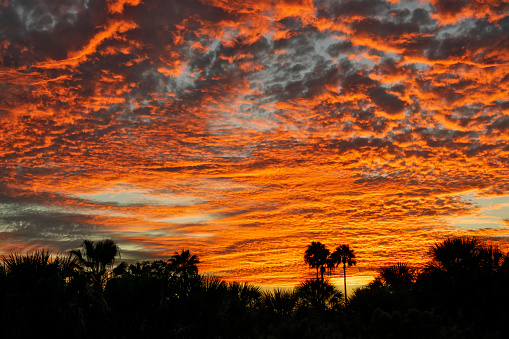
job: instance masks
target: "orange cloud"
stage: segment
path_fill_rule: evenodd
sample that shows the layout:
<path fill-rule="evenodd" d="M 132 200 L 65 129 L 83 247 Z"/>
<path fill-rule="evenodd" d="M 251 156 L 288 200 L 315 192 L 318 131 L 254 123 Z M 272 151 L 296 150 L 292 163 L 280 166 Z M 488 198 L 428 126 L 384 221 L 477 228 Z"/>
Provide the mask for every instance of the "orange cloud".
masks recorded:
<path fill-rule="evenodd" d="M 495 3 L 489 8 L 477 1 L 463 1 L 457 13 L 441 1 L 406 8 L 404 3 L 392 1 L 365 7 L 362 2 L 323 3 L 317 8 L 312 1 L 252 2 L 210 1 L 188 3 L 109 1 L 106 8 L 77 9 L 68 13 L 47 7 L 50 23 L 34 17 L 29 25 L 17 20 L 7 20 L 0 37 L 0 185 L 0 224 L 4 241 L 0 251 L 46 245 L 63 251 L 78 245 L 81 239 L 113 238 L 119 242 L 126 260 L 165 259 L 175 251 L 188 247 L 202 258 L 201 271 L 230 279 L 270 285 L 292 286 L 312 275 L 301 258 L 310 241 L 321 241 L 331 247 L 348 242 L 359 258 L 351 282 L 368 283 L 378 266 L 397 261 L 407 261 L 417 268 L 426 262 L 426 247 L 449 236 L 474 235 L 499 244 L 504 251 L 509 250 L 505 204 L 488 211 L 483 202 L 508 197 L 507 165 L 509 137 L 507 43 L 501 20 L 503 4 Z M 8 4 L 6 18 L 16 18 L 23 4 Z"/>
<path fill-rule="evenodd" d="M 35 67 L 45 69 L 63 69 L 69 67 L 75 67 L 86 60 L 87 57 L 95 53 L 99 45 L 105 40 L 118 37 L 118 34 L 124 33 L 137 27 L 136 23 L 125 21 L 112 21 L 104 30 L 93 37 L 88 44 L 78 51 L 70 53 L 67 59 L 63 60 L 51 60 L 42 62 L 35 65 Z"/>
<path fill-rule="evenodd" d="M 109 11 L 112 13 L 122 13 L 126 5 L 132 6 L 136 6 L 140 4 L 142 0 L 108 0 Z"/>

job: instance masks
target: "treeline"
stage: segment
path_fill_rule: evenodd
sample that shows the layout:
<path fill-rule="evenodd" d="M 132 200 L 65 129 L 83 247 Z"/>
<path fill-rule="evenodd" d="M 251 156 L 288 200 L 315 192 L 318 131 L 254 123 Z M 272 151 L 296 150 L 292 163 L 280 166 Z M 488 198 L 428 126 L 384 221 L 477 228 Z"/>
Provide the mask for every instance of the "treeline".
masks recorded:
<path fill-rule="evenodd" d="M 48 251 L 36 251 L 22 255 L 15 253 L 2 256 L 0 268 L 0 338 L 293 338 L 509 338 L 507 305 L 509 301 L 509 258 L 495 246 L 484 244 L 476 238 L 452 238 L 436 244 L 429 250 L 430 260 L 423 269 L 416 270 L 403 263 L 381 267 L 376 278 L 367 286 L 352 292 L 348 298 L 319 273 L 342 265 L 346 279 L 346 265 L 355 263 L 353 251 L 341 246 L 331 253 L 324 250 L 320 243 L 312 243 L 304 253 L 306 262 L 317 269 L 317 279 L 307 280 L 291 290 L 264 291 L 253 285 L 229 282 L 198 274 L 199 259 L 188 251 L 176 252 L 167 262 L 162 260 L 113 265 L 121 250 L 111 239 L 97 242 L 84 241 L 81 248 L 62 255 L 51 256 Z"/>

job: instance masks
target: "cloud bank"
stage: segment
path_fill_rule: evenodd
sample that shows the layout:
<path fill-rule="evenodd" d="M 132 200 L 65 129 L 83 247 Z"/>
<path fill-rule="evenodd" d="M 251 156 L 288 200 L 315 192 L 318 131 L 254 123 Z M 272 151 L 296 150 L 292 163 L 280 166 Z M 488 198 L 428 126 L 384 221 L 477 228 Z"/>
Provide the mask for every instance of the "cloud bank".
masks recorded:
<path fill-rule="evenodd" d="M 321 240 L 331 247 L 345 243 L 356 249 L 359 264 L 353 281 L 366 282 L 379 264 L 403 260 L 419 266 L 425 259 L 426 246 L 449 235 L 475 235 L 492 240 L 508 251 L 507 205 L 493 203 L 497 214 L 490 217 L 490 227 L 475 227 L 475 220 L 489 209 L 478 202 L 509 195 L 509 115 L 509 2 L 497 1 L 297 1 L 228 1 L 224 0 L 152 1 L 21 1 L 0 1 L 0 231 L 2 251 L 48 246 L 61 251 L 78 246 L 82 238 L 100 239 L 108 237 L 118 241 L 127 259 L 164 258 L 185 247 L 202 256 L 202 270 L 234 279 L 270 284 L 293 284 L 309 275 L 302 258 L 306 244 Z M 474 193 L 478 200 L 464 198 Z"/>

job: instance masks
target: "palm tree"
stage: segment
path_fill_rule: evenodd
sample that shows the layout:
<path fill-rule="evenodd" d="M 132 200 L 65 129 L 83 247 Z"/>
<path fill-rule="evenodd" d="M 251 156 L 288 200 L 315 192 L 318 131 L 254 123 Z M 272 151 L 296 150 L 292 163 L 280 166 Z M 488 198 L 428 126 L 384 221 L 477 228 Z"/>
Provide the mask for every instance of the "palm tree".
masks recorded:
<path fill-rule="evenodd" d="M 0 256 L 0 274 L 1 278 L 0 295 L 2 302 L 0 309 L 0 315 L 2 325 L 0 329 L 0 337 L 11 338 L 38 337 L 82 337 L 85 330 L 86 312 L 86 307 L 80 302 L 79 297 L 86 295 L 86 291 L 79 289 L 79 296 L 74 287 L 73 280 L 77 275 L 77 261 L 69 255 L 62 255 L 52 256 L 48 250 L 41 249 L 29 252 L 25 254 L 13 253 Z"/>
<path fill-rule="evenodd" d="M 174 272 L 178 274 L 190 275 L 194 275 L 198 274 L 198 268 L 197 266 L 200 262 L 198 256 L 194 255 L 191 255 L 189 250 L 183 250 L 180 254 L 177 252 L 169 259 L 169 263 L 170 269 Z"/>
<path fill-rule="evenodd" d="M 278 288 L 273 290 L 268 290 L 263 293 L 261 302 L 264 309 L 267 312 L 272 316 L 281 317 L 285 317 L 291 315 L 295 307 L 297 300 L 295 292 L 292 290 L 286 290 Z"/>
<path fill-rule="evenodd" d="M 504 256 L 497 246 L 484 244 L 478 237 L 453 237 L 434 244 L 429 251 L 431 259 L 419 276 L 415 285 L 418 289 L 416 295 L 421 298 L 420 303 L 431 305 L 456 321 L 462 320 L 466 323 L 486 323 L 494 319 L 498 316 L 496 311 L 498 303 L 503 303 L 502 299 L 507 295 L 503 293 L 506 283 L 502 277 Z"/>
<path fill-rule="evenodd" d="M 382 284 L 391 286 L 392 288 L 396 288 L 410 285 L 414 282 L 416 277 L 416 273 L 414 269 L 410 267 L 407 263 L 399 262 L 397 264 L 384 266 L 378 270 L 379 276 L 375 278 L 379 280 Z"/>
<path fill-rule="evenodd" d="M 104 287 L 107 277 L 107 268 L 115 262 L 117 256 L 120 256 L 120 249 L 112 239 L 106 239 L 101 241 L 95 242 L 88 240 L 83 240 L 82 244 L 80 249 L 70 251 L 71 254 L 76 257 L 78 261 L 88 274 L 89 273 L 93 284 L 96 289 L 102 291 Z"/>
<path fill-rule="evenodd" d="M 346 276 L 346 266 L 348 263 L 348 266 L 356 265 L 355 255 L 352 249 L 349 248 L 349 245 L 342 245 L 337 247 L 330 257 L 330 260 L 335 263 L 336 267 L 343 263 L 344 280 L 345 302 L 347 302 Z"/>
<path fill-rule="evenodd" d="M 335 286 L 326 281 L 322 281 L 317 279 L 318 280 L 307 280 L 296 287 L 295 291 L 297 299 L 298 307 L 301 307 L 313 309 L 317 311 L 321 311 L 334 309 L 338 307 L 342 298 L 341 292 L 337 290 Z"/>
<path fill-rule="evenodd" d="M 496 246 L 483 244 L 477 237 L 465 237 L 463 238 L 457 237 L 455 238 L 449 238 L 440 243 L 437 243 L 432 246 L 429 252 L 433 260 L 426 267 L 426 272 L 439 271 L 446 272 L 452 275 L 478 272 L 491 273 L 496 272 L 503 265 L 504 256 L 500 249 Z"/>
<path fill-rule="evenodd" d="M 327 249 L 325 245 L 320 242 L 313 242 L 307 246 L 304 257 L 305 262 L 312 268 L 316 268 L 317 271 L 316 276 L 316 280 L 318 280 L 319 276 L 318 274 L 320 269 L 321 275 L 321 279 L 323 283 L 323 275 L 325 266 L 327 263 L 327 259 L 330 253 L 329 249 Z"/>
<path fill-rule="evenodd" d="M 474 237 L 470 237 L 458 238 L 448 238 L 440 243 L 436 243 L 430 248 L 429 253 L 432 259 L 425 269 L 428 271 L 434 271 L 438 270 L 454 274 L 474 269 L 477 269 L 478 254 L 482 246 L 480 240 Z"/>

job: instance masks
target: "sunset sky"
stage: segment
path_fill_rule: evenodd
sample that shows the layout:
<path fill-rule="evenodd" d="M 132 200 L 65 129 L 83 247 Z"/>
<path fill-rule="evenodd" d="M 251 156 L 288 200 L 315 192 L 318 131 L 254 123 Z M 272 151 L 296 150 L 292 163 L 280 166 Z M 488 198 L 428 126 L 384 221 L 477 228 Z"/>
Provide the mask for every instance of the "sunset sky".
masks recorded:
<path fill-rule="evenodd" d="M 59 252 L 78 247 L 82 239 L 114 239 L 122 249 L 122 261 L 165 259 L 184 247 L 201 258 L 200 272 L 261 285 L 292 286 L 315 274 L 303 261 L 304 250 L 311 241 L 323 241 L 330 249 L 348 243 L 357 255 L 358 266 L 349 270 L 351 284 L 369 283 L 379 266 L 404 260 L 416 267 L 426 262 L 429 245 L 451 236 L 475 235 L 509 252 L 509 2 L 482 0 L 385 1 L 381 0 L 317 1 L 137 0 L 0 0 L 0 253 L 45 247 Z"/>

